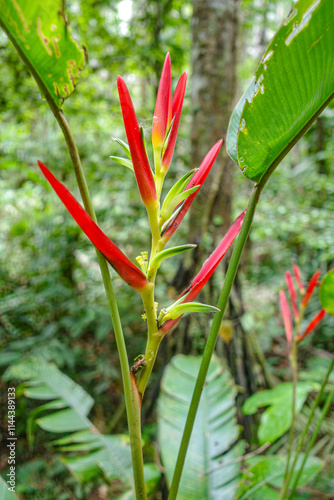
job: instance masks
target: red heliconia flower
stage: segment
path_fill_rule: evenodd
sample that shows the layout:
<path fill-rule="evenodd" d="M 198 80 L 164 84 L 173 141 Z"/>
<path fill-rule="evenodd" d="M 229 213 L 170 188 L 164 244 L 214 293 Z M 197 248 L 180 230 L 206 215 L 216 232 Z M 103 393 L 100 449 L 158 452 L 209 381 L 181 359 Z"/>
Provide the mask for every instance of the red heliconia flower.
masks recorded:
<path fill-rule="evenodd" d="M 110 264 L 125 282 L 135 289 L 140 291 L 149 284 L 147 278 L 137 266 L 131 262 L 115 244 L 99 227 L 87 213 L 62 183 L 57 180 L 44 164 L 37 162 L 46 178 L 54 190 L 69 212 L 84 232 L 95 246 L 104 256 Z"/>
<path fill-rule="evenodd" d="M 313 275 L 310 280 L 305 294 L 301 302 L 301 305 L 305 308 L 306 308 L 317 284 L 318 284 L 318 280 L 321 274 L 321 270 L 317 270 Z"/>
<path fill-rule="evenodd" d="M 302 282 L 300 269 L 299 266 L 298 266 L 294 264 L 293 267 L 293 271 L 299 290 L 301 295 L 303 295 L 305 293 L 305 289 Z"/>
<path fill-rule="evenodd" d="M 185 71 L 181 76 L 179 80 L 172 99 L 172 118 L 173 122 L 166 149 L 163 155 L 161 168 L 164 173 L 166 173 L 171 163 L 175 147 L 182 110 L 186 86 L 187 80 L 187 74 Z"/>
<path fill-rule="evenodd" d="M 175 218 L 171 220 L 169 224 L 163 233 L 162 240 L 166 243 L 174 233 L 180 224 L 190 207 L 203 184 L 217 156 L 222 145 L 222 140 L 219 140 L 210 150 L 205 157 L 196 173 L 193 176 L 188 184 L 184 190 L 187 190 L 195 186 L 200 186 L 197 191 L 190 195 L 183 203 L 181 210 L 176 209 L 176 213 Z"/>
<path fill-rule="evenodd" d="M 140 129 L 136 115 L 130 95 L 126 85 L 122 77 L 118 76 L 117 79 L 117 84 L 124 124 L 132 160 L 135 176 L 142 199 L 147 209 L 157 204 L 156 189 L 152 171 L 148 159 Z"/>
<path fill-rule="evenodd" d="M 303 334 L 298 335 L 297 340 L 299 342 L 305 338 L 310 332 L 312 332 L 319 323 L 324 317 L 326 315 L 326 311 L 323 309 L 321 309 L 317 314 L 310 322 Z"/>
<path fill-rule="evenodd" d="M 289 344 L 291 344 L 293 339 L 293 334 L 291 318 L 290 311 L 287 299 L 285 294 L 283 290 L 282 289 L 279 293 L 280 307 L 283 321 L 287 340 Z"/>
<path fill-rule="evenodd" d="M 210 278 L 221 261 L 237 236 L 241 228 L 245 216 L 246 210 L 244 210 L 233 223 L 219 244 L 209 257 L 204 263 L 200 271 L 192 281 L 189 287 L 182 292 L 179 297 L 180 299 L 183 295 L 187 294 L 182 303 L 192 302 Z M 174 320 L 169 320 L 162 324 L 161 329 L 162 333 L 166 333 L 172 329 L 181 318 L 181 316 Z"/>
<path fill-rule="evenodd" d="M 172 120 L 172 93 L 171 70 L 171 65 L 170 54 L 167 53 L 161 75 L 156 102 L 153 120 L 152 131 L 152 140 L 153 148 L 158 150 L 161 149 Z"/>
<path fill-rule="evenodd" d="M 299 318 L 299 313 L 297 303 L 297 295 L 296 291 L 294 287 L 292 276 L 290 272 L 286 272 L 285 275 L 286 284 L 289 291 L 291 302 L 294 318 L 297 319 Z"/>

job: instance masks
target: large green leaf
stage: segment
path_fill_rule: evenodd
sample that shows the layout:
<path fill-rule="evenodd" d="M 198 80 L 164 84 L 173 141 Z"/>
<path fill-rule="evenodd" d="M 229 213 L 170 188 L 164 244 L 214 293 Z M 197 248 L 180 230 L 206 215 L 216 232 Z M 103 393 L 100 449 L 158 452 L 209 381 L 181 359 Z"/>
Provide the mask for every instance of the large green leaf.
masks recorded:
<path fill-rule="evenodd" d="M 249 397 L 243 406 L 243 413 L 248 415 L 256 413 L 259 408 L 269 406 L 261 415 L 261 420 L 258 431 L 258 435 L 260 443 L 273 442 L 285 433 L 291 427 L 292 421 L 292 399 L 293 387 L 291 382 L 287 382 L 276 386 L 272 389 L 258 392 Z M 296 413 L 300 412 L 309 392 L 315 387 L 311 384 L 306 382 L 299 382 L 297 386 L 296 397 Z"/>
<path fill-rule="evenodd" d="M 243 446 L 240 442 L 236 444 L 239 436 L 239 429 L 236 422 L 236 413 L 235 400 L 236 392 L 228 372 L 224 369 L 215 356 L 211 362 L 207 378 L 207 384 L 204 389 L 196 418 L 178 494 L 178 500 L 215 499 L 233 500 L 238 481 L 240 469 L 240 463 L 235 459 L 243 454 Z M 162 383 L 162 389 L 158 404 L 158 438 L 163 464 L 166 470 L 167 483 L 171 483 L 173 472 L 185 422 L 198 371 L 201 361 L 201 357 L 176 355 L 166 369 Z"/>
<path fill-rule="evenodd" d="M 80 79 L 80 73 L 85 65 L 85 50 L 79 47 L 73 38 L 69 29 L 64 10 L 64 2 L 60 0 L 0 0 L 0 25 L 5 31 L 17 49 L 37 81 L 45 97 L 50 97 L 59 109 L 64 100 L 73 92 Z"/>
<path fill-rule="evenodd" d="M 236 160 L 247 177 L 258 182 L 272 165 L 277 165 L 334 96 L 334 0 L 299 0 L 270 43 L 256 72 L 255 78 L 234 111 L 230 123 L 227 142 L 229 155 Z"/>
<path fill-rule="evenodd" d="M 327 273 L 322 281 L 319 292 L 319 296 L 322 307 L 329 313 L 334 316 L 334 269 L 333 269 Z"/>
<path fill-rule="evenodd" d="M 18 497 L 11 491 L 7 488 L 13 487 L 9 484 L 0 476 L 0 499 L 3 500 L 17 500 Z M 15 486 L 14 489 L 15 491 Z"/>

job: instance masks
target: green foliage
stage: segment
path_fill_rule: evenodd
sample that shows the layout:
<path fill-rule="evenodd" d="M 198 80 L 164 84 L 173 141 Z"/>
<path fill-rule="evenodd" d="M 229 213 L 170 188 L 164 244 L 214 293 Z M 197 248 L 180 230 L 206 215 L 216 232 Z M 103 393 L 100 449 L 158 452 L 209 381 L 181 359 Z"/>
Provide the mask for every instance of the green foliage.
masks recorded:
<path fill-rule="evenodd" d="M 247 177 L 258 182 L 272 165 L 278 163 L 305 132 L 311 124 L 333 97 L 334 75 L 332 70 L 333 60 L 334 32 L 331 26 L 331 20 L 334 14 L 331 0 L 316 2 L 312 0 L 299 0 L 269 45 L 262 59 L 253 81 L 232 116 L 230 126 L 229 151 L 232 157 L 237 159 L 240 166 Z M 308 63 L 311 59 L 313 63 L 311 68 Z"/>
<path fill-rule="evenodd" d="M 249 397 L 243 406 L 243 413 L 246 415 L 251 415 L 257 412 L 259 408 L 269 406 L 261 415 L 261 422 L 258 429 L 258 437 L 261 445 L 268 442 L 272 443 L 284 434 L 291 427 L 292 421 L 292 395 L 293 389 L 291 381 L 276 386 L 272 389 L 258 392 Z M 314 384 L 305 382 L 299 382 L 297 386 L 296 395 L 296 414 L 300 412 L 309 393 L 314 388 Z"/>
<path fill-rule="evenodd" d="M 235 459 L 241 455 L 244 449 L 241 442 L 235 444 L 239 435 L 239 431 L 236 421 L 236 410 L 234 401 L 236 393 L 229 374 L 215 356 L 211 364 L 194 427 L 178 495 L 179 499 L 205 499 L 223 498 L 227 500 L 234 498 L 235 491 L 238 480 L 240 468 L 240 463 Z M 200 357 L 177 355 L 172 360 L 165 370 L 158 405 L 158 438 L 163 464 L 166 470 L 167 482 L 170 483 L 189 405 L 201 359 Z"/>
<path fill-rule="evenodd" d="M 0 23 L 31 71 L 41 84 L 41 90 L 49 95 L 59 108 L 64 100 L 73 92 L 80 78 L 80 73 L 85 65 L 85 54 L 84 49 L 80 48 L 73 39 L 68 27 L 63 2 L 51 0 L 36 0 L 28 2 L 20 0 L 0 1 L 1 12 Z"/>
<path fill-rule="evenodd" d="M 239 500 L 251 499 L 252 500 L 279 500 L 280 495 L 278 490 L 282 487 L 284 476 L 286 460 L 286 456 L 274 456 L 270 455 L 266 456 L 259 455 L 251 458 L 246 461 L 247 471 L 244 473 L 238 489 L 237 498 Z M 302 475 L 299 481 L 299 486 L 305 485 L 311 481 L 314 476 L 320 473 L 324 466 L 325 462 L 313 456 L 309 456 L 305 464 Z M 304 455 L 301 453 L 296 463 L 296 468 L 289 484 L 293 484 L 303 460 Z M 300 498 L 298 496 L 293 498 Z"/>
<path fill-rule="evenodd" d="M 40 356 L 26 359 L 17 364 L 13 365 L 5 372 L 4 379 L 19 379 L 24 381 L 21 391 L 27 398 L 49 400 L 49 402 L 36 408 L 30 413 L 27 426 L 28 437 L 31 444 L 36 426 L 53 433 L 72 433 L 52 442 L 53 450 L 57 453 L 62 453 L 62 460 L 75 477 L 80 481 L 84 483 L 102 475 L 110 480 L 121 480 L 126 492 L 132 492 L 133 482 L 131 467 L 131 455 L 128 438 L 121 435 L 102 435 L 87 417 L 94 403 L 92 398 L 76 383 L 58 370 L 56 366 L 46 362 Z M 154 491 L 159 481 L 160 475 L 153 464 L 148 464 L 147 473 L 149 491 Z M 49 413 L 43 417 L 39 415 L 45 412 Z M 55 410 L 51 414 L 49 410 Z"/>
<path fill-rule="evenodd" d="M 1 500 L 17 500 L 18 497 L 11 491 L 10 492 L 8 488 L 11 486 L 0 476 L 0 496 Z"/>
<path fill-rule="evenodd" d="M 334 315 L 334 269 L 330 270 L 323 279 L 321 285 L 319 292 L 320 301 L 323 308 L 332 315 Z"/>

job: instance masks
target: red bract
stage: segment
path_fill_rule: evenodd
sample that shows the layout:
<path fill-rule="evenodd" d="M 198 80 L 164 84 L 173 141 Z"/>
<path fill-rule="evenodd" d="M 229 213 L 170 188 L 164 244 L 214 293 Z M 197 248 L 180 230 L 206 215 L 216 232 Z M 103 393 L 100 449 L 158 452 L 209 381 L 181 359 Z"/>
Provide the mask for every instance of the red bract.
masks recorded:
<path fill-rule="evenodd" d="M 283 290 L 282 289 L 279 293 L 280 307 L 283 321 L 287 340 L 289 344 L 291 344 L 293 339 L 293 335 L 291 318 L 290 311 L 287 299 L 285 294 Z"/>
<path fill-rule="evenodd" d="M 318 280 L 321 274 L 321 270 L 317 270 L 310 279 L 307 290 L 301 302 L 301 305 L 305 308 L 306 308 L 311 297 L 318 282 Z"/>
<path fill-rule="evenodd" d="M 302 283 L 301 276 L 300 268 L 296 265 L 293 265 L 293 272 L 301 295 L 303 295 L 305 293 L 305 289 Z"/>
<path fill-rule="evenodd" d="M 287 287 L 289 291 L 291 302 L 293 313 L 295 319 L 298 319 L 299 315 L 299 313 L 297 303 L 297 295 L 294 286 L 292 276 L 290 272 L 285 272 L 285 276 Z"/>
<path fill-rule="evenodd" d="M 110 264 L 125 282 L 138 291 L 142 290 L 149 283 L 145 276 L 122 252 L 99 227 L 92 219 L 62 183 L 58 181 L 42 162 L 37 162 L 46 178 L 61 200 L 69 212 L 84 232 L 99 251 L 103 254 Z"/>
<path fill-rule="evenodd" d="M 161 149 L 172 120 L 172 94 L 171 71 L 171 62 L 169 53 L 167 53 L 164 64 L 159 85 L 153 120 L 152 131 L 152 143 L 154 149 Z"/>
<path fill-rule="evenodd" d="M 181 76 L 179 80 L 172 99 L 172 117 L 173 123 L 171 131 L 169 137 L 166 149 L 163 155 L 162 164 L 162 171 L 166 173 L 171 163 L 174 151 L 180 121 L 182 110 L 185 92 L 187 79 L 187 74 L 185 71 Z"/>
<path fill-rule="evenodd" d="M 319 323 L 324 317 L 326 315 L 326 311 L 323 309 L 318 312 L 318 313 L 310 322 L 303 334 L 298 335 L 297 340 L 299 342 L 305 338 L 310 332 L 312 332 Z"/>
<path fill-rule="evenodd" d="M 197 191 L 190 195 L 183 203 L 181 210 L 178 211 L 174 219 L 172 219 L 170 223 L 167 227 L 162 236 L 165 243 L 169 240 L 179 226 L 194 200 L 203 184 L 217 156 L 222 145 L 222 140 L 219 140 L 211 149 L 206 155 L 197 172 L 193 176 L 188 184 L 184 190 L 187 190 L 193 187 L 198 185 L 200 186 Z"/>
<path fill-rule="evenodd" d="M 237 236 L 241 228 L 245 215 L 246 211 L 243 211 L 233 223 L 217 247 L 204 263 L 201 269 L 191 283 L 189 287 L 180 294 L 179 298 L 186 294 L 188 294 L 183 301 L 183 303 L 188 302 L 192 302 L 210 278 L 221 261 Z M 170 320 L 163 323 L 161 330 L 164 334 L 173 328 L 182 316 L 181 316 L 175 320 Z"/>
<path fill-rule="evenodd" d="M 143 141 L 140 129 L 130 95 L 124 80 L 119 75 L 117 78 L 117 84 L 124 124 L 130 150 L 134 171 L 141 196 L 144 203 L 147 208 L 157 203 L 157 198 L 155 184 L 153 176 Z"/>

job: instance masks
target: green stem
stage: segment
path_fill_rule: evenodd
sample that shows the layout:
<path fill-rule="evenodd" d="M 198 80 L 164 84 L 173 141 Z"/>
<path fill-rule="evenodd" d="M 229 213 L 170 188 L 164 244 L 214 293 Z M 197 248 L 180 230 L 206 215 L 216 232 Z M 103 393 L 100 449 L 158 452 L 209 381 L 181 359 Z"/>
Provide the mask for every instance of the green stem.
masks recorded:
<path fill-rule="evenodd" d="M 296 406 L 296 399 L 297 379 L 298 375 L 297 358 L 297 347 L 296 336 L 293 341 L 290 357 L 290 362 L 292 373 L 293 384 L 292 405 L 292 421 L 290 429 L 289 437 L 288 452 L 285 470 L 283 483 L 282 488 L 280 494 L 279 500 L 284 500 L 285 498 L 289 483 L 290 480 L 288 479 L 289 473 L 289 468 L 293 445 L 294 430 L 295 426 Z"/>
<path fill-rule="evenodd" d="M 249 234 L 255 211 L 261 193 L 270 175 L 269 173 L 258 184 L 254 186 L 248 205 L 244 221 L 235 245 L 231 258 L 220 297 L 217 306 L 221 310 L 215 314 L 202 359 L 186 422 L 174 472 L 171 488 L 169 493 L 168 500 L 176 500 L 180 480 L 188 447 L 196 415 L 210 362 L 218 336 L 220 326 L 236 274 L 243 249 Z"/>
<path fill-rule="evenodd" d="M 98 260 L 107 297 L 109 307 L 111 314 L 120 361 L 125 397 L 126 407 L 129 429 L 136 495 L 138 500 L 146 500 L 146 490 L 144 477 L 140 422 L 140 403 L 131 382 L 127 353 L 120 319 L 108 266 L 103 256 L 97 251 Z M 41 92 L 44 96 L 60 127 L 63 133 L 72 162 L 80 193 L 84 206 L 88 214 L 96 221 L 96 216 L 94 211 L 76 143 L 74 137 L 64 114 L 58 107 L 52 98 L 39 75 L 29 60 L 21 50 L 15 41 L 0 22 L 0 26 L 2 26 L 11 40 L 22 59 L 34 77 Z"/>
<path fill-rule="evenodd" d="M 304 444 L 307 433 L 316 410 L 320 402 L 326 385 L 334 366 L 334 357 L 330 364 L 329 368 L 323 381 L 319 391 L 315 399 L 310 413 L 297 447 L 294 459 L 287 478 L 287 484 L 289 485 L 293 473 L 299 456 Z M 294 482 L 290 494 L 289 499 L 292 499 L 295 490 L 298 484 L 300 474 L 298 472 L 298 476 Z M 303 462 L 302 467 L 304 466 Z M 300 469 L 302 472 L 302 468 Z"/>

